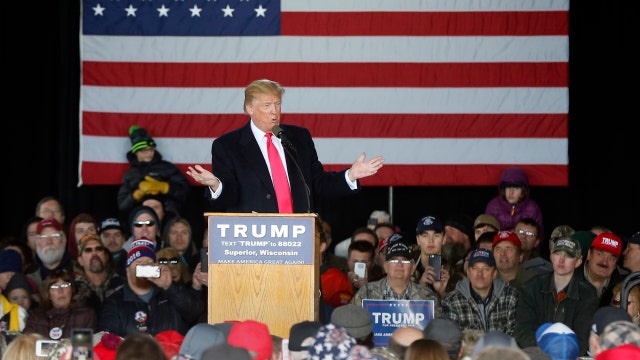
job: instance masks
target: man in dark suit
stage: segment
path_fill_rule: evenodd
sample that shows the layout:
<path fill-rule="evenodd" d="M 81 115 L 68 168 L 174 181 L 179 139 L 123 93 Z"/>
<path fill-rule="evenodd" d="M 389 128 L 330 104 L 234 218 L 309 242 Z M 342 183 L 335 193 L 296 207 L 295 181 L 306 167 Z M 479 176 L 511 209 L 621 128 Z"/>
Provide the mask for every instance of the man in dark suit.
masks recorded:
<path fill-rule="evenodd" d="M 189 168 L 187 174 L 197 182 L 210 188 L 205 193 L 215 211 L 238 212 L 265 212 L 269 213 L 288 212 L 279 208 L 268 159 L 266 134 L 272 133 L 274 126 L 279 126 L 284 136 L 280 139 L 276 133 L 271 140 L 283 159 L 289 183 L 293 213 L 314 212 L 314 196 L 339 197 L 356 193 L 360 188 L 358 179 L 373 175 L 383 166 L 384 160 L 380 155 L 366 162 L 364 152 L 349 169 L 338 172 L 326 172 L 319 160 L 310 132 L 301 126 L 280 125 L 282 97 L 285 90 L 277 82 L 263 79 L 254 81 L 245 88 L 244 110 L 252 119 L 244 126 L 221 136 L 212 143 L 212 166 L 215 174 L 198 165 Z"/>

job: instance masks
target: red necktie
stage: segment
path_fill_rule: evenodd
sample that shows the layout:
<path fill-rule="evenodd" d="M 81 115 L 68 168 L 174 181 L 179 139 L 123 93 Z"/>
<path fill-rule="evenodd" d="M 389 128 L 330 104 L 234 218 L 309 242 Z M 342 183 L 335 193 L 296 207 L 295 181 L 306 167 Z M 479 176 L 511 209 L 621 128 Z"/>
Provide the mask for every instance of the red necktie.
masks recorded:
<path fill-rule="evenodd" d="M 279 213 L 293 213 L 291 194 L 287 176 L 283 164 L 277 149 L 275 147 L 272 142 L 272 133 L 268 133 L 265 135 L 267 138 L 267 148 L 268 154 L 276 196 L 278 204 Z"/>

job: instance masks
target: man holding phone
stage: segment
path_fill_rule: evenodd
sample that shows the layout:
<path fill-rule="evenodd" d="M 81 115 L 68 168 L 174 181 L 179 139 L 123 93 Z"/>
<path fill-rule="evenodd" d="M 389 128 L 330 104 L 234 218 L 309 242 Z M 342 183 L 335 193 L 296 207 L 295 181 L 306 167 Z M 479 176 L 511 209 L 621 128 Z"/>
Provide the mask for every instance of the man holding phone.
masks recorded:
<path fill-rule="evenodd" d="M 413 279 L 416 282 L 429 287 L 436 292 L 441 299 L 447 294 L 447 285 L 450 278 L 450 272 L 443 266 L 442 251 L 444 240 L 444 227 L 443 222 L 439 217 L 429 215 L 422 218 L 418 221 L 416 228 L 416 242 L 420 249 L 420 253 Z"/>
<path fill-rule="evenodd" d="M 190 286 L 180 284 L 172 281 L 171 272 L 167 265 L 157 265 L 153 242 L 147 239 L 141 238 L 132 242 L 126 261 L 126 285 L 105 300 L 101 316 L 99 320 L 98 330 L 110 332 L 123 337 L 136 332 L 149 334 L 154 336 L 162 331 L 175 330 L 185 336 L 191 323 L 195 323 L 200 315 L 204 310 L 204 305 L 198 292 Z"/>

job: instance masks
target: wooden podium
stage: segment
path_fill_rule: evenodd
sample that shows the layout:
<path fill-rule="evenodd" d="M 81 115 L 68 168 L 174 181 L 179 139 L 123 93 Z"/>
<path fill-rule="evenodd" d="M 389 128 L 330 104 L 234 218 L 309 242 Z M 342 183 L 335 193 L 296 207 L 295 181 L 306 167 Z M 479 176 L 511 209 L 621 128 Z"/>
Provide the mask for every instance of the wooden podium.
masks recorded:
<path fill-rule="evenodd" d="M 319 271 L 320 263 L 319 240 L 315 230 L 316 214 L 228 213 L 204 213 L 208 220 L 209 237 L 208 242 L 208 273 L 209 277 L 208 292 L 208 323 L 213 324 L 229 321 L 257 320 L 268 325 L 271 334 L 288 339 L 291 325 L 306 320 L 319 320 Z"/>

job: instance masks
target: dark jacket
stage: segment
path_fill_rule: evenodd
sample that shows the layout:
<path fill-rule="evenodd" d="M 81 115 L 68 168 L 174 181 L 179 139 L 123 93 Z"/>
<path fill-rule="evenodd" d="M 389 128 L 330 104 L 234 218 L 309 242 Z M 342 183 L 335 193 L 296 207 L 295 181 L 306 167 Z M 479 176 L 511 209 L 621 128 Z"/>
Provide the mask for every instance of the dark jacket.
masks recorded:
<path fill-rule="evenodd" d="M 537 329 L 544 323 L 549 323 L 561 322 L 574 330 L 580 345 L 580 355 L 584 355 L 588 349 L 588 341 L 593 315 L 598 307 L 598 300 L 595 289 L 590 283 L 574 275 L 567 287 L 567 293 L 563 300 L 558 304 L 554 293 L 555 285 L 553 272 L 535 276 L 525 283 L 520 294 L 517 308 L 516 319 L 515 337 L 520 347 L 537 346 L 535 335 Z"/>
<path fill-rule="evenodd" d="M 498 187 L 499 192 L 507 184 L 518 184 L 523 187 L 526 195 L 523 200 L 513 206 L 500 194 L 489 201 L 486 206 L 485 213 L 493 216 L 498 220 L 501 230 L 512 230 L 520 219 L 525 218 L 531 218 L 535 220 L 540 227 L 539 239 L 544 239 L 543 222 L 542 212 L 537 202 L 532 199 L 530 195 L 530 187 L 527 174 L 521 168 L 513 167 L 504 170 L 500 177 Z"/>
<path fill-rule="evenodd" d="M 599 298 L 599 307 L 610 305 L 613 297 L 613 288 L 617 283 L 623 281 L 624 277 L 619 270 L 617 266 L 610 276 L 608 286 L 604 287 L 602 292 Z M 590 283 L 586 278 L 584 273 L 587 262 L 586 257 L 580 267 L 575 270 L 575 275 L 580 278 Z M 597 294 L 597 288 L 596 291 Z"/>
<path fill-rule="evenodd" d="M 164 160 L 160 152 L 156 148 L 154 156 L 150 162 L 139 162 L 136 156 L 129 151 L 126 156 L 131 166 L 125 173 L 117 195 L 118 206 L 121 211 L 129 212 L 135 205 L 140 205 L 133 197 L 133 192 L 139 187 L 139 183 L 148 175 L 160 181 L 165 181 L 169 183 L 169 190 L 167 194 L 161 197 L 164 199 L 164 207 L 166 212 L 177 214 L 181 209 L 188 196 L 190 189 L 190 185 L 186 177 L 174 163 Z"/>
<path fill-rule="evenodd" d="M 273 185 L 267 165 L 254 136 L 249 121 L 245 126 L 225 134 L 213 141 L 212 148 L 212 159 L 213 173 L 221 180 L 223 188 L 218 199 L 212 199 L 209 189 L 205 189 L 204 193 L 213 211 L 246 213 L 253 211 L 263 213 L 278 213 L 278 206 Z M 302 127 L 290 125 L 280 125 L 284 132 L 295 148 L 295 152 L 291 151 L 296 161 L 286 150 L 287 168 L 291 190 L 294 213 L 314 212 L 314 197 L 339 197 L 356 193 L 359 189 L 351 190 L 345 179 L 345 170 L 338 172 L 326 172 L 319 160 L 311 135 L 308 130 Z M 307 196 L 307 184 L 310 189 L 310 196 Z M 298 173 L 304 174 L 304 182 Z M 300 172 L 296 166 L 296 162 L 300 167 Z"/>
<path fill-rule="evenodd" d="M 58 340 L 62 338 L 70 338 L 72 328 L 89 328 L 96 330 L 97 319 L 95 310 L 82 301 L 77 301 L 72 303 L 66 308 L 53 308 L 46 310 L 41 306 L 30 309 L 23 333 L 37 333 L 42 335 L 48 339 Z M 58 328 L 62 331 L 61 336 L 57 337 L 51 337 L 54 333 L 51 329 Z"/>
<path fill-rule="evenodd" d="M 101 314 L 98 324 L 98 330 L 110 332 L 123 337 L 136 332 L 144 332 L 154 336 L 162 331 L 175 330 L 185 336 L 190 324 L 195 323 L 204 310 L 204 306 L 200 293 L 190 286 L 182 285 L 174 282 L 166 291 L 155 286 L 149 303 L 144 302 L 139 296 L 132 291 L 128 284 L 104 300 Z"/>

